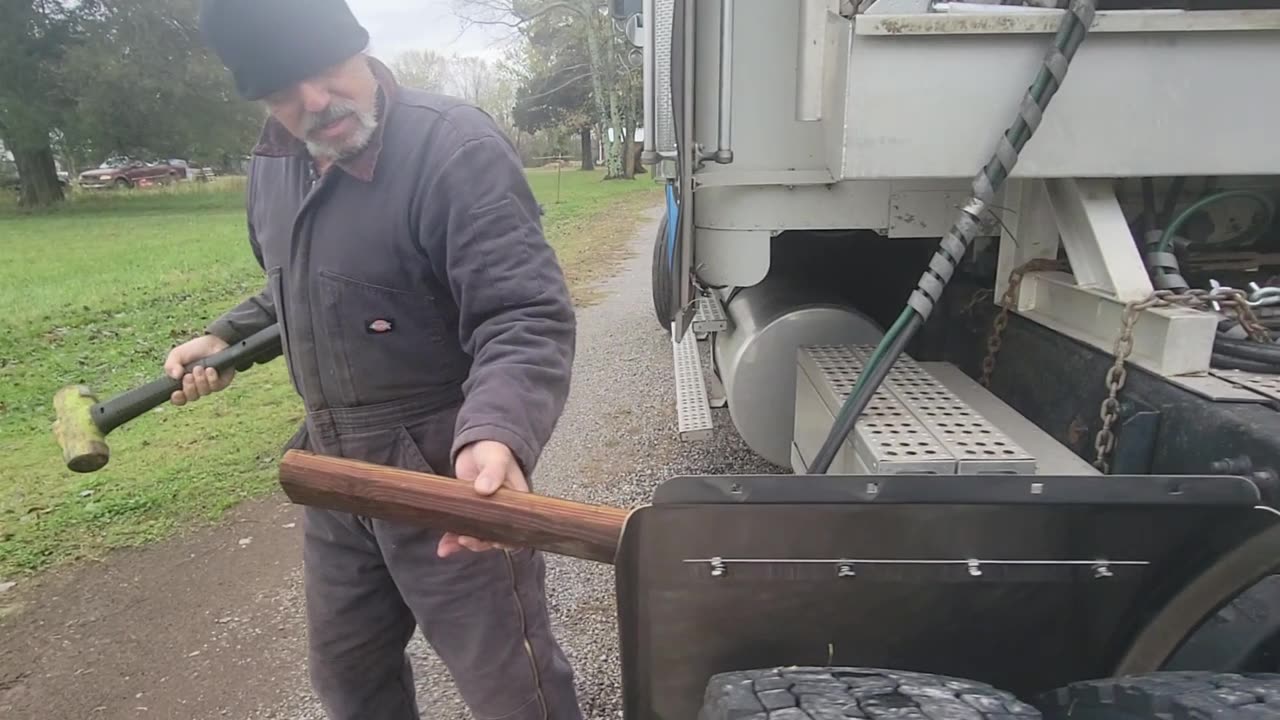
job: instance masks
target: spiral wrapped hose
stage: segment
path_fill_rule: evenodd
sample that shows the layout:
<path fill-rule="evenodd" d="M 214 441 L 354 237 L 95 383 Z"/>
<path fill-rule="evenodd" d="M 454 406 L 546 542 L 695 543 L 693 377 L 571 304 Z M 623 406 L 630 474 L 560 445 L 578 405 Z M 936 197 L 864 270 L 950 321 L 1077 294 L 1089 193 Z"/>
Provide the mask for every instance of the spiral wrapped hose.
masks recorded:
<path fill-rule="evenodd" d="M 955 221 L 945 235 L 902 313 L 878 346 L 838 413 L 824 442 L 808 468 L 810 473 L 820 474 L 827 472 L 836 454 L 896 360 L 941 299 L 945 287 L 979 231 L 988 207 L 1016 164 L 1022 149 L 1038 127 L 1049 103 L 1064 81 L 1071 61 L 1093 22 L 1095 0 L 1071 0 L 1052 43 L 1044 56 L 1039 73 L 1023 98 L 1014 121 L 1000 138 L 993 156 L 973 180 L 971 199 L 958 211 Z"/>

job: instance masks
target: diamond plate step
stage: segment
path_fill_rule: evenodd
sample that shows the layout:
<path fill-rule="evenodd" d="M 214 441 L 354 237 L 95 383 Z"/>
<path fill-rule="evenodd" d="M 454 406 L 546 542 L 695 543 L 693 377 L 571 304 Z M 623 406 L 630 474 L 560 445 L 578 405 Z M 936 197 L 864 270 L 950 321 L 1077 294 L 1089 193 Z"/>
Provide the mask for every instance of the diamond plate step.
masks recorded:
<path fill-rule="evenodd" d="M 855 457 L 865 472 L 873 474 L 912 473 L 955 474 L 955 459 L 929 431 L 887 387 L 883 385 L 874 394 L 863 415 L 855 426 L 852 436 Z M 821 377 L 825 386 L 820 391 L 833 417 L 854 387 L 863 367 L 864 359 L 849 348 L 840 346 L 803 347 L 800 360 L 802 367 L 812 375 Z"/>
<path fill-rule="evenodd" d="M 846 445 L 852 452 L 853 470 L 858 473 L 1003 474 L 1034 475 L 1039 471 L 1036 457 L 911 358 L 902 355 L 895 364 L 856 425 Z M 875 348 L 860 346 L 813 346 L 802 348 L 799 359 L 802 380 L 797 402 L 797 431 L 804 429 L 811 437 L 796 439 L 798 451 L 815 452 Z M 824 421 L 816 424 L 808 420 L 817 413 Z M 821 412 L 806 397 L 823 405 Z"/>
<path fill-rule="evenodd" d="M 696 313 L 692 325 L 694 332 L 700 334 L 725 331 L 728 325 L 727 318 L 718 297 L 714 295 L 703 295 L 698 299 Z"/>
<path fill-rule="evenodd" d="M 956 472 L 960 474 L 979 474 L 989 472 L 1000 472 L 1014 474 L 1036 474 L 1036 460 L 993 424 L 939 382 L 909 357 L 902 355 L 891 369 L 885 383 L 957 461 Z M 875 348 L 855 347 L 850 350 L 863 363 L 868 362 Z"/>
<path fill-rule="evenodd" d="M 679 439 L 689 441 L 710 440 L 713 424 L 695 330 L 691 327 L 679 342 L 673 341 L 673 351 L 678 429 Z"/>

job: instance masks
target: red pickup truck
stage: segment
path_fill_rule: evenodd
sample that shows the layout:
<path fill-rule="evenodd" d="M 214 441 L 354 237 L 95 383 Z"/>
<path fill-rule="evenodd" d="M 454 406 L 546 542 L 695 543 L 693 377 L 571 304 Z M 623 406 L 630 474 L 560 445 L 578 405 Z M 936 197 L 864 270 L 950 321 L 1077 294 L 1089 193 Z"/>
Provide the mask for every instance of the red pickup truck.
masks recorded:
<path fill-rule="evenodd" d="M 174 182 L 184 177 L 186 173 L 184 169 L 162 161 L 149 163 L 129 158 L 111 158 L 97 168 L 83 172 L 79 176 L 79 185 L 83 188 L 90 189 L 111 187 L 116 188 L 134 187 L 140 183 L 161 183 Z"/>

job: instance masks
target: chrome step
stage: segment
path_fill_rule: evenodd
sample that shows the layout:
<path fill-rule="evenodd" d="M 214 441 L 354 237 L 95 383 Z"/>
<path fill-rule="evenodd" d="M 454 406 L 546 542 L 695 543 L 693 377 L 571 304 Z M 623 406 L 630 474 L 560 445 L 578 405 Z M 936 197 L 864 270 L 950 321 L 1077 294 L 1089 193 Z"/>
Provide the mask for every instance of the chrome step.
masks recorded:
<path fill-rule="evenodd" d="M 696 333 L 691 326 L 679 342 L 673 341 L 673 350 L 678 434 L 682 441 L 701 441 L 710 439 L 713 425 Z"/>

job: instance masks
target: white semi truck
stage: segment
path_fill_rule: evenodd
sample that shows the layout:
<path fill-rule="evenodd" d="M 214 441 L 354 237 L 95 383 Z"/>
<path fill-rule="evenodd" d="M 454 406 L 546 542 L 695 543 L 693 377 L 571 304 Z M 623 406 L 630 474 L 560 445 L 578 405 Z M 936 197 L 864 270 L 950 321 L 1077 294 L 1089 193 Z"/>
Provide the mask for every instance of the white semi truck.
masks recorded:
<path fill-rule="evenodd" d="M 1044 433 L 1064 439 L 1067 427 L 1039 427 L 1041 411 L 1002 382 L 1029 361 L 1009 340 L 997 356 L 991 391 L 975 386 L 990 327 L 1015 271 L 1034 259 L 1059 259 L 1059 267 L 1032 264 L 1010 296 L 1011 329 L 1032 323 L 1042 335 L 1094 358 L 1114 355 L 1129 305 L 1164 290 L 1193 292 L 1135 312 L 1128 363 L 1159 380 L 1211 402 L 1268 404 L 1280 395 L 1265 362 L 1272 347 L 1240 348 L 1248 333 L 1223 325 L 1235 319 L 1233 287 L 1265 317 L 1272 269 L 1280 148 L 1273 119 L 1280 111 L 1280 95 L 1267 87 L 1280 73 L 1280 10 L 1249 0 L 1125 0 L 1100 3 L 1085 33 L 1056 42 L 1066 9 L 1048 0 L 1008 0 L 1003 4 L 930 0 L 706 0 L 637 2 L 613 3 L 645 59 L 645 157 L 669 183 L 668 214 L 654 246 L 654 305 L 659 322 L 672 332 L 681 433 L 692 440 L 707 435 L 714 405 L 726 404 L 735 428 L 756 452 L 778 465 L 804 472 L 827 437 L 843 390 L 833 367 L 851 368 L 880 343 L 907 306 L 925 317 L 907 355 L 931 365 L 915 377 L 1013 447 L 1005 468 L 984 460 L 990 472 L 1100 471 L 1094 447 L 1041 445 Z M 931 401 L 901 397 L 902 378 L 888 382 L 882 404 L 903 407 L 930 452 L 914 464 L 871 438 L 878 415 L 856 425 L 840 446 L 836 471 L 888 472 L 926 463 L 930 472 L 963 472 L 969 453 L 919 415 Z M 1104 374 L 1037 366 L 1035 376 L 1095 402 L 1079 419 L 1097 439 Z M 986 325 L 960 338 L 954 310 Z M 1024 146 L 1001 141 L 1020 124 Z"/>
<path fill-rule="evenodd" d="M 1280 196 L 1280 1 L 1250 0 L 611 0 L 613 18 L 644 56 L 644 158 L 666 182 L 667 210 L 652 251 L 655 318 L 672 341 L 679 433 L 691 442 L 709 437 L 719 407 L 751 449 L 780 468 L 769 477 L 678 479 L 629 524 L 618 566 L 628 718 L 966 718 L 1035 714 L 1102 719 L 1265 716 L 1280 686 L 1276 677 L 1204 675 L 1280 670 L 1280 531 L 1272 522 L 1280 495 L 1280 242 L 1274 208 Z M 961 702 L 966 684 L 910 671 L 971 677 L 1045 700 L 1034 709 L 984 696 Z M 833 716 L 834 699 L 891 685 L 897 705 L 856 704 Z M 1205 525 L 1185 525 L 1193 506 Z"/>

